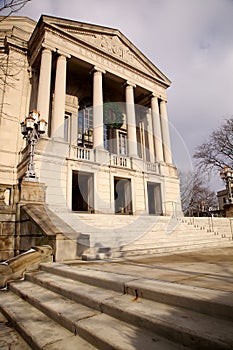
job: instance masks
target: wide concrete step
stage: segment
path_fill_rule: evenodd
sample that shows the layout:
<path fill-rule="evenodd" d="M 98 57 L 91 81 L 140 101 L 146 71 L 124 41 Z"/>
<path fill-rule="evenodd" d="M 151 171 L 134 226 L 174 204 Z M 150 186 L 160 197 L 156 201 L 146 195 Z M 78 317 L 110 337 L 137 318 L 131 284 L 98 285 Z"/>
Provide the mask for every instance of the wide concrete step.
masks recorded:
<path fill-rule="evenodd" d="M 19 334 L 12 326 L 4 315 L 0 312 L 0 349 L 3 350 L 30 350 L 31 348 L 24 340 Z"/>
<path fill-rule="evenodd" d="M 113 259 L 118 258 L 136 256 L 143 256 L 155 254 L 161 255 L 172 253 L 192 251 L 213 247 L 211 248 L 230 246 L 231 242 L 227 239 L 222 239 L 221 241 L 217 240 L 212 241 L 208 240 L 204 242 L 195 242 L 181 241 L 180 243 L 174 242 L 169 242 L 162 244 L 157 245 L 156 243 L 151 244 L 147 245 L 146 243 L 139 246 L 136 245 L 137 243 L 125 245 L 117 248 L 113 247 L 107 249 L 103 247 L 97 248 L 92 248 L 87 252 L 82 255 L 82 260 L 101 260 L 109 258 Z"/>
<path fill-rule="evenodd" d="M 132 296 L 101 288 L 75 280 L 43 271 L 44 272 L 26 274 L 27 279 L 62 296 L 104 313 L 111 317 L 139 328 L 143 328 L 150 332 L 189 347 L 201 349 L 232 349 L 233 339 L 232 326 L 232 322 L 217 318 L 197 312 L 178 306 L 173 306 L 158 302 L 145 299 Z M 102 316 L 97 315 L 91 318 L 93 320 L 96 316 L 96 320 Z"/>
<path fill-rule="evenodd" d="M 52 337 L 48 336 L 52 344 L 46 345 L 45 338 L 42 343 L 40 339 L 42 326 L 35 332 L 32 328 L 34 341 L 31 345 L 33 349 L 82 349 L 94 349 L 94 348 L 110 350 L 115 349 L 124 350 L 141 349 L 186 350 L 187 348 L 174 343 L 157 335 L 153 332 L 148 331 L 139 326 L 132 325 L 111 316 L 98 312 L 43 288 L 28 281 L 24 281 L 19 283 L 15 282 L 11 284 L 10 289 L 17 295 L 12 295 L 10 291 L 8 297 L 10 304 L 13 300 L 14 310 L 16 304 L 21 304 L 20 307 L 25 307 L 25 311 L 29 312 L 33 315 L 32 322 L 35 320 L 35 314 L 41 317 L 41 323 L 47 321 L 47 317 L 49 317 L 49 325 L 54 325 Z M 31 336 L 29 327 L 25 322 L 25 334 L 27 339 Z M 57 323 L 64 327 L 59 337 L 57 333 L 61 327 Z M 16 323 L 18 321 L 18 314 L 15 314 Z M 6 302 L 9 314 L 10 305 Z M 47 334 L 52 330 L 48 327 Z M 24 300 L 22 305 L 20 298 Z M 48 321 L 44 326 L 48 326 Z M 34 323 L 34 327 L 38 326 Z M 64 328 L 69 330 L 68 332 Z"/>
<path fill-rule="evenodd" d="M 147 244 L 151 244 L 155 246 L 157 246 L 161 244 L 182 243 L 183 241 L 183 243 L 188 242 L 186 243 L 199 242 L 213 242 L 220 241 L 218 242 L 224 241 L 219 237 L 215 235 L 208 235 L 210 236 L 202 235 L 187 235 L 179 236 L 175 235 L 171 237 L 170 238 L 167 234 L 166 236 L 162 236 L 158 237 L 154 236 L 155 237 L 145 237 L 142 239 L 137 240 L 132 244 L 138 245 Z M 230 238 L 226 238 L 227 241 Z"/>
<path fill-rule="evenodd" d="M 1 311 L 14 327 L 17 331 L 20 334 L 33 350 L 45 349 L 48 350 L 84 349 L 91 350 L 96 348 L 94 347 L 79 336 L 77 336 L 58 324 L 43 313 L 13 293 L 9 291 L 3 294 L 1 291 L 0 305 Z"/>
<path fill-rule="evenodd" d="M 177 251 L 195 250 L 199 248 L 213 247 L 217 246 L 217 242 L 232 238 L 230 226 L 230 221 L 226 219 L 220 220 L 213 218 L 184 218 L 156 216 L 144 216 L 97 214 L 85 214 L 75 213 L 68 211 L 60 211 L 56 208 L 56 214 L 76 231 L 88 235 L 89 238 L 86 243 L 88 249 L 83 256 L 85 260 L 110 258 L 117 257 L 144 254 L 152 254 L 156 253 L 160 254 L 174 252 L 177 247 Z M 228 228 L 210 232 L 209 228 L 215 225 L 219 226 L 220 222 Z M 77 242 L 85 245 L 82 240 Z M 77 241 L 76 237 L 69 237 Z"/>
<path fill-rule="evenodd" d="M 146 299 L 171 305 L 184 307 L 191 310 L 212 316 L 222 318 L 233 321 L 233 302 L 232 295 L 226 292 L 208 289 L 181 284 L 176 284 L 169 282 L 153 280 L 146 278 L 138 278 L 134 275 L 128 275 L 100 270 L 96 270 L 92 268 L 76 266 L 58 263 L 44 263 L 40 265 L 43 271 L 94 286 L 95 286 L 125 294 L 137 295 Z"/>
<path fill-rule="evenodd" d="M 150 244 L 155 247 L 167 245 L 177 245 L 177 243 L 193 245 L 191 244 L 195 243 L 204 243 L 218 241 L 220 241 L 224 238 L 210 233 L 196 233 L 198 232 L 190 233 L 185 232 L 179 233 L 175 233 L 171 235 L 167 233 L 152 233 L 141 235 L 135 231 L 131 232 L 116 232 L 96 234 L 92 234 L 90 240 L 90 247 L 100 247 L 104 248 L 111 247 L 129 246 L 134 243 L 136 249 L 136 245 Z M 230 239 L 226 237 L 225 239 Z"/>

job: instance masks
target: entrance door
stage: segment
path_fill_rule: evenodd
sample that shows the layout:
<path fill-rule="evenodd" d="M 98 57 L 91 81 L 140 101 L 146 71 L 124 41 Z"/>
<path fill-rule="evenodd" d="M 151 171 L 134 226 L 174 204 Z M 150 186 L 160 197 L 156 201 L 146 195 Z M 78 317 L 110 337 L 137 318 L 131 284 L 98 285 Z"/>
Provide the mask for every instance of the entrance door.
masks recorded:
<path fill-rule="evenodd" d="M 94 205 L 93 186 L 93 174 L 89 173 L 74 171 L 73 170 L 72 179 L 72 210 L 75 211 L 79 211 L 92 212 L 93 210 Z"/>
<path fill-rule="evenodd" d="M 115 213 L 122 214 L 132 214 L 132 205 L 131 184 L 131 180 L 129 179 L 119 178 L 115 177 L 114 180 L 114 191 L 115 209 Z"/>
<path fill-rule="evenodd" d="M 147 185 L 148 200 L 148 204 L 149 214 L 160 215 L 162 214 L 162 210 L 161 191 L 161 185 L 157 183 L 152 183 L 148 182 Z"/>

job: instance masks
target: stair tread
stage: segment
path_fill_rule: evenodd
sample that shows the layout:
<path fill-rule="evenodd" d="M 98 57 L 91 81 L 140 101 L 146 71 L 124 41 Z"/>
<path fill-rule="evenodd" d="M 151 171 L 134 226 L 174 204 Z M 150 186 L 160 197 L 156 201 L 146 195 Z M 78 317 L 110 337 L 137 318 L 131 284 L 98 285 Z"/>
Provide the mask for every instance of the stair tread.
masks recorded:
<path fill-rule="evenodd" d="M 51 349 L 87 349 L 101 348 L 106 345 L 106 349 L 116 349 L 129 350 L 147 348 L 145 349 L 169 350 L 188 349 L 180 345 L 176 344 L 140 327 L 128 324 L 122 321 L 108 315 L 97 313 L 93 310 L 92 315 L 88 315 L 74 319 L 75 315 L 76 309 L 83 306 L 76 303 L 73 310 L 73 316 L 69 311 L 65 309 L 65 300 L 53 293 L 45 290 L 42 292 L 42 288 L 34 289 L 29 281 L 20 281 L 19 283 L 15 282 L 11 284 L 22 289 L 21 292 L 22 297 L 37 299 L 37 304 L 41 303 L 46 304 L 55 309 L 56 312 L 61 312 L 65 314 L 67 319 L 71 317 L 75 325 L 77 336 L 71 336 L 71 333 L 62 328 L 34 307 L 8 291 L 8 296 L 3 298 L 5 307 L 7 307 L 9 314 L 12 310 L 16 321 L 20 323 L 20 327 L 27 328 L 28 335 L 33 337 L 35 342 L 40 348 Z M 22 307 L 26 314 L 22 317 Z M 89 342 L 96 346 L 93 348 Z M 51 302 L 55 295 L 55 301 Z M 46 300 L 49 296 L 50 301 Z M 84 340 L 80 337 L 87 338 Z"/>
<path fill-rule="evenodd" d="M 105 349 L 103 343 L 108 346 L 107 349 L 137 350 L 145 349 L 150 350 L 172 350 L 179 349 L 188 350 L 188 348 L 178 344 L 176 344 L 166 339 L 164 339 L 153 332 L 145 331 L 141 327 L 137 327 L 125 323 L 108 315 L 104 314 L 100 314 L 90 319 L 83 320 L 79 322 L 80 333 L 82 334 L 88 332 L 88 336 L 91 336 L 97 345 L 101 349 Z"/>
<path fill-rule="evenodd" d="M 42 349 L 50 350 L 54 349 L 64 350 L 69 349 L 69 350 L 78 348 L 91 350 L 96 348 L 78 336 L 76 336 L 52 320 L 43 313 L 25 301 L 21 299 L 10 291 L 6 291 L 1 296 L 0 303 L 0 307 L 5 316 L 10 319 L 17 331 L 20 333 L 33 349 Z"/>
<path fill-rule="evenodd" d="M 10 285 L 10 290 L 27 301 L 31 304 L 47 314 L 49 317 L 52 311 L 53 317 L 60 318 L 60 321 L 64 323 L 67 318 L 70 322 L 67 324 L 69 331 L 76 333 L 75 327 L 75 323 L 84 318 L 92 317 L 99 312 L 84 305 L 78 303 L 74 301 L 40 286 L 33 283 L 26 280 L 22 282 L 12 282 Z"/>
<path fill-rule="evenodd" d="M 115 297 L 119 295 L 117 292 L 111 290 L 107 290 L 95 286 L 91 286 L 87 284 L 57 275 L 42 271 L 35 273 L 26 273 L 26 279 L 31 281 L 62 295 L 89 307 L 99 310 L 101 310 L 101 306 L 103 301 L 107 299 Z"/>
<path fill-rule="evenodd" d="M 34 274 L 26 274 L 33 277 L 34 281 L 38 283 L 43 283 L 46 287 L 53 288 L 60 293 L 64 293 L 73 299 L 75 298 L 77 301 L 98 309 L 106 311 L 106 313 L 114 313 L 110 316 L 123 317 L 130 317 L 131 321 L 133 316 L 139 323 L 147 324 L 151 327 L 156 327 L 158 330 L 164 327 L 175 330 L 178 333 L 184 333 L 192 339 L 193 336 L 204 341 L 211 342 L 223 345 L 230 349 L 229 344 L 233 344 L 232 323 L 225 320 L 217 320 L 216 318 L 177 306 L 172 306 L 152 301 L 141 299 L 138 303 L 132 302 L 132 296 L 126 295 L 121 295 L 117 292 L 107 291 L 97 287 L 89 285 L 63 277 L 56 275 L 55 278 L 52 274 L 45 272 Z M 128 321 L 126 318 L 124 321 Z"/>
<path fill-rule="evenodd" d="M 11 325 L 1 312 L 0 313 L 0 349 L 3 350 L 31 350 L 31 348 L 24 340 L 20 335 Z"/>
<path fill-rule="evenodd" d="M 195 308 L 198 304 L 201 311 L 203 305 L 207 304 L 206 308 L 213 313 L 217 313 L 221 316 L 225 316 L 233 318 L 233 293 L 209 289 L 181 284 L 163 281 L 153 280 L 148 277 L 138 277 L 137 274 L 138 270 L 143 271 L 144 266 L 137 266 L 137 271 L 131 270 L 131 274 L 122 274 L 117 271 L 108 271 L 101 267 L 99 271 L 97 267 L 85 267 L 68 265 L 60 263 L 45 263 L 40 266 L 45 271 L 64 276 L 68 278 L 113 290 L 120 292 L 124 292 L 126 290 L 128 294 L 136 289 L 138 292 L 143 294 L 143 298 L 146 299 L 163 302 L 163 300 L 170 304 L 177 303 L 178 306 L 181 301 L 183 306 L 187 305 L 190 306 L 195 302 Z M 136 275 L 132 273 L 136 271 Z"/>
<path fill-rule="evenodd" d="M 51 273 L 82 282 L 89 284 L 96 285 L 100 287 L 123 293 L 124 291 L 125 284 L 135 279 L 135 276 L 121 274 L 102 270 L 100 271 L 97 269 L 88 268 L 88 266 L 84 267 L 77 267 L 70 265 L 59 263 L 43 263 L 40 265 L 42 270 Z"/>

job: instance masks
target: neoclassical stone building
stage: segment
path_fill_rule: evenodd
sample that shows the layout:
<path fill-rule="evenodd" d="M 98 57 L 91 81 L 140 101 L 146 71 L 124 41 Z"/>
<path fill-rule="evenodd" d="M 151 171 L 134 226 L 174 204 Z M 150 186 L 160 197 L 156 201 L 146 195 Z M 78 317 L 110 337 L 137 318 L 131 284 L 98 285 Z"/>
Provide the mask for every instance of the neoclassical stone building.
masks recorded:
<path fill-rule="evenodd" d="M 119 30 L 43 15 L 37 23 L 25 17 L 10 17 L 0 22 L 1 67 L 0 116 L 0 183 L 5 192 L 5 202 L 9 203 L 15 200 L 15 189 L 21 182 L 26 172 L 29 158 L 28 148 L 21 134 L 20 124 L 32 109 L 39 111 L 41 116 L 48 123 L 46 134 L 37 141 L 35 153 L 35 168 L 39 181 L 46 185 L 46 203 L 51 206 L 66 207 L 73 211 L 94 213 L 171 215 L 176 210 L 180 210 L 179 180 L 176 169 L 172 162 L 168 121 L 166 89 L 170 86 L 171 81 L 131 43 Z"/>
<path fill-rule="evenodd" d="M 23 178 L 26 171 L 27 159 L 24 142 L 20 133 L 20 123 L 30 110 L 37 109 L 48 124 L 47 135 L 40 139 L 36 147 L 35 164 L 39 181 L 47 185 L 47 200 L 48 204 L 65 205 L 76 211 L 82 211 L 139 214 L 137 213 L 171 215 L 175 203 L 179 203 L 179 183 L 176 169 L 172 163 L 167 112 L 166 90 L 170 85 L 168 78 L 162 73 L 118 30 L 54 17 L 42 16 L 37 23 L 27 18 L 19 17 L 11 17 L 1 22 L 2 56 L 6 61 L 7 75 L 5 85 L 1 91 L 1 114 L 0 139 L 1 147 L 0 184 L 15 185 Z M 111 118 L 121 117 L 117 126 L 111 124 Z M 105 121 L 108 113 L 110 119 Z"/>

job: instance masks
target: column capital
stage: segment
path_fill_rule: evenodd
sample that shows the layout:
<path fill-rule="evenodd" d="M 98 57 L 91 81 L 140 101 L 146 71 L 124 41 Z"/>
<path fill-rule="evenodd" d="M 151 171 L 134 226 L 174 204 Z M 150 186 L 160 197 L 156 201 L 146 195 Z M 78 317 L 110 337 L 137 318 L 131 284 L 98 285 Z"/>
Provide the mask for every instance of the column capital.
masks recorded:
<path fill-rule="evenodd" d="M 136 88 L 136 84 L 133 83 L 127 80 L 128 81 L 126 81 L 121 85 L 124 87 L 130 86 L 134 88 Z"/>
<path fill-rule="evenodd" d="M 105 70 L 97 66 L 94 66 L 89 73 L 91 74 L 95 72 L 98 72 L 104 74 L 107 72 Z"/>
<path fill-rule="evenodd" d="M 56 52 L 56 48 L 54 46 L 47 44 L 49 43 L 44 43 L 44 41 L 41 46 L 42 48 L 42 50 L 46 50 L 46 49 L 52 52 Z"/>
<path fill-rule="evenodd" d="M 163 103 L 167 103 L 168 102 L 167 99 L 163 98 L 160 98 L 160 103 L 163 102 Z"/>
<path fill-rule="evenodd" d="M 64 57 L 67 58 L 71 58 L 71 55 L 68 53 L 62 50 L 58 49 L 56 50 L 59 55 Z"/>
<path fill-rule="evenodd" d="M 152 93 L 148 96 L 152 99 L 153 98 L 161 99 L 159 100 L 166 102 L 167 104 L 167 99 L 166 99 L 162 97 L 161 96 L 161 95 L 155 92 L 150 92 Z"/>
<path fill-rule="evenodd" d="M 151 98 L 159 98 L 159 95 L 155 92 L 151 92 L 149 96 Z"/>

